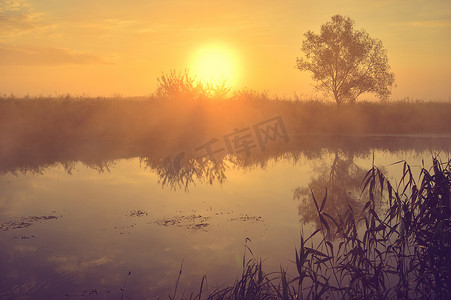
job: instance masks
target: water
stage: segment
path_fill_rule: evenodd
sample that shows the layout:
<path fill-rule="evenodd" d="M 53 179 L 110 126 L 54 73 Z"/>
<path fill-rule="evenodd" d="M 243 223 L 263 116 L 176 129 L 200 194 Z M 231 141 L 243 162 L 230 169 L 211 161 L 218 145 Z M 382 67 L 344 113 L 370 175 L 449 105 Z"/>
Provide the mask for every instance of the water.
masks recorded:
<path fill-rule="evenodd" d="M 402 164 L 389 165 L 400 160 L 407 160 L 418 171 L 421 164 L 431 165 L 431 151 L 441 151 L 445 158 L 451 141 L 445 137 L 360 137 L 352 144 L 346 138 L 330 145 L 306 146 L 303 138 L 292 136 L 284 148 L 255 152 L 251 155 L 221 157 L 219 172 L 211 162 L 189 163 L 189 156 L 185 156 L 180 164 L 176 163 L 177 151 L 170 155 L 134 155 L 135 151 L 104 159 L 98 152 L 94 158 L 75 154 L 54 161 L 41 158 L 3 159 L 1 164 L 0 197 L 0 298 L 11 299 L 87 298 L 114 299 L 151 299 L 173 295 L 180 269 L 182 269 L 177 295 L 198 292 L 203 275 L 207 275 L 207 286 L 210 290 L 232 283 L 241 270 L 246 238 L 250 239 L 246 244 L 255 256 L 263 258 L 266 271 L 279 271 L 280 265 L 293 272 L 294 248 L 298 246 L 301 227 L 305 234 L 315 227 L 314 206 L 310 204 L 310 187 L 315 194 L 324 193 L 323 186 L 334 170 L 337 195 L 329 194 L 327 208 L 338 215 L 346 204 L 338 193 L 344 192 L 358 207 L 362 176 L 371 166 L 374 152 L 375 164 L 384 168 L 393 183 L 401 179 Z"/>

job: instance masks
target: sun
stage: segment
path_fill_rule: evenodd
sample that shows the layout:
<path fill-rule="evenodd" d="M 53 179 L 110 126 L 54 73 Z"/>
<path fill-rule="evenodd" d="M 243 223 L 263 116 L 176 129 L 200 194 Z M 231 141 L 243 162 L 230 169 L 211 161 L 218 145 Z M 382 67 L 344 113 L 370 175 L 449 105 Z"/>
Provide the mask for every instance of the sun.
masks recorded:
<path fill-rule="evenodd" d="M 237 54 L 230 48 L 223 45 L 209 45 L 196 50 L 193 56 L 192 66 L 192 70 L 195 74 L 196 78 L 204 82 L 214 82 L 225 81 L 230 85 L 237 85 L 239 78 L 239 64 Z"/>

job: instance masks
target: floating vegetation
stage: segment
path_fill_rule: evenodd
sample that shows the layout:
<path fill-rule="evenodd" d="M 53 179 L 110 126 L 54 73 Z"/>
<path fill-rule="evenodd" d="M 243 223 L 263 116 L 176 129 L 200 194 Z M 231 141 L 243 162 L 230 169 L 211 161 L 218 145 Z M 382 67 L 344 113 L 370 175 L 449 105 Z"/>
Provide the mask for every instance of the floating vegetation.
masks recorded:
<path fill-rule="evenodd" d="M 174 227 L 183 228 L 192 231 L 206 231 L 214 219 L 221 216 L 233 214 L 233 212 L 218 212 L 208 216 L 204 216 L 195 213 L 188 215 L 180 215 L 156 219 L 146 223 L 149 224 L 154 224 L 166 227 Z M 251 223 L 263 222 L 263 218 L 260 216 L 250 216 L 246 214 L 238 217 L 234 217 L 229 219 L 230 222 L 253 222 Z M 126 213 L 126 217 L 135 217 L 140 218 L 149 216 L 149 212 L 142 210 L 131 210 Z M 114 229 L 119 230 L 121 234 L 131 234 L 131 230 L 138 224 L 129 224 L 131 225 L 115 226 Z M 178 213 L 182 213 L 182 211 L 178 211 Z M 207 212 L 211 212 L 211 209 Z"/>
<path fill-rule="evenodd" d="M 130 210 L 127 214 L 128 217 L 139 217 L 146 216 L 149 214 L 145 211 L 141 210 Z"/>
<path fill-rule="evenodd" d="M 68 293 L 70 292 L 65 293 L 65 296 L 69 298 L 72 297 L 93 297 L 103 295 L 107 295 L 113 292 L 110 290 L 92 289 L 87 289 L 89 290 L 85 290 L 80 293 Z"/>
<path fill-rule="evenodd" d="M 123 234 L 130 234 L 131 232 L 129 231 L 130 229 L 135 227 L 136 224 L 130 224 L 132 225 L 119 226 L 121 227 L 115 226 L 114 229 L 119 229 L 120 231 L 121 236 Z"/>
<path fill-rule="evenodd" d="M 206 217 L 199 215 L 194 214 L 187 216 L 177 216 L 166 218 L 158 219 L 152 223 L 163 226 L 172 226 L 183 227 L 189 230 L 195 231 L 199 230 L 204 229 L 210 225 L 207 221 L 211 218 L 210 217 Z"/>
<path fill-rule="evenodd" d="M 22 240 L 26 239 L 35 238 L 35 237 L 34 235 L 28 236 L 23 235 L 19 237 L 17 236 L 12 237 L 11 239 L 22 239 Z"/>
<path fill-rule="evenodd" d="M 33 223 L 56 219 L 60 218 L 59 217 L 52 215 L 48 215 L 50 216 L 37 216 L 23 217 L 17 220 L 13 220 L 0 224 L 0 230 L 3 231 L 7 231 L 16 229 L 20 229 L 27 228 L 33 225 Z"/>
<path fill-rule="evenodd" d="M 247 214 L 244 216 L 237 217 L 235 218 L 231 218 L 230 221 L 234 221 L 249 222 L 247 221 L 254 222 L 262 222 L 263 220 L 261 216 L 248 216 Z"/>

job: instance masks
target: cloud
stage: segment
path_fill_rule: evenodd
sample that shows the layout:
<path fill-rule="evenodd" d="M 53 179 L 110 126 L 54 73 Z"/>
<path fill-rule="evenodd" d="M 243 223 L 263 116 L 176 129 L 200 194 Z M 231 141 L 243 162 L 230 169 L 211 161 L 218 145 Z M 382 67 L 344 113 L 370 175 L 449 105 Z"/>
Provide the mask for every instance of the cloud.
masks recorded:
<path fill-rule="evenodd" d="M 425 21 L 411 22 L 407 24 L 408 26 L 418 28 L 425 28 L 429 29 L 444 28 L 451 28 L 451 23 L 450 21 L 440 20 L 431 20 L 429 21 Z"/>
<path fill-rule="evenodd" d="M 10 37 L 32 31 L 48 28 L 49 26 L 45 24 L 41 21 L 42 14 L 36 13 L 30 8 L 30 6 L 21 1 L 13 0 L 7 0 L 0 3 L 0 28 L 3 28 L 0 32 L 0 37 Z"/>
<path fill-rule="evenodd" d="M 391 26 L 394 27 L 406 28 L 425 29 L 446 29 L 451 28 L 451 21 L 445 20 L 425 20 L 427 21 L 423 21 L 401 22 L 397 22 L 392 24 Z"/>
<path fill-rule="evenodd" d="M 5 0 L 0 3 L 0 13 L 6 11 L 14 11 L 18 10 L 22 7 L 26 6 L 22 1 L 16 0 Z"/>
<path fill-rule="evenodd" d="M 52 66 L 74 64 L 109 64 L 105 60 L 98 56 L 92 54 L 77 52 L 62 48 L 44 48 L 20 47 L 8 45 L 0 45 L 0 65 L 43 65 Z"/>
<path fill-rule="evenodd" d="M 137 22 L 132 20 L 109 19 L 108 19 L 97 21 L 95 22 L 85 23 L 81 25 L 82 27 L 89 28 L 106 31 L 127 31 L 137 26 Z"/>
<path fill-rule="evenodd" d="M 9 13 L 10 14 L 0 12 L 0 26 L 8 31 L 26 31 L 38 28 L 39 26 L 37 20 L 38 14 L 29 14 L 17 13 L 13 14 Z"/>

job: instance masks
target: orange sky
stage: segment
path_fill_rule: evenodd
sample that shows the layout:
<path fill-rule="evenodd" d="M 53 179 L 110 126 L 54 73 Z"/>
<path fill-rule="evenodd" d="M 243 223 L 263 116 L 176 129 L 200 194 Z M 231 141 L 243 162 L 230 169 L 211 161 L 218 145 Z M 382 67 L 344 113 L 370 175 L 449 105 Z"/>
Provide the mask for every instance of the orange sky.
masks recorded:
<path fill-rule="evenodd" d="M 214 50 L 228 54 L 232 70 L 229 81 L 235 89 L 246 87 L 292 98 L 294 92 L 307 97 L 315 94 L 309 73 L 296 70 L 296 57 L 301 56 L 302 35 L 309 30 L 319 33 L 319 28 L 335 14 L 347 15 L 356 21 L 356 27 L 365 29 L 372 37 L 381 39 L 388 51 L 389 61 L 396 76 L 397 87 L 393 91 L 392 99 L 408 97 L 429 100 L 449 100 L 451 95 L 451 0 L 345 1 L 276 1 L 272 0 L 226 1 L 199 0 L 195 1 L 170 0 L 160 1 L 138 0 L 0 0 L 0 94 L 54 95 L 65 93 L 94 96 L 147 96 L 155 90 L 157 76 L 172 69 L 182 70 L 186 67 L 197 70 L 199 53 L 209 53 Z"/>

